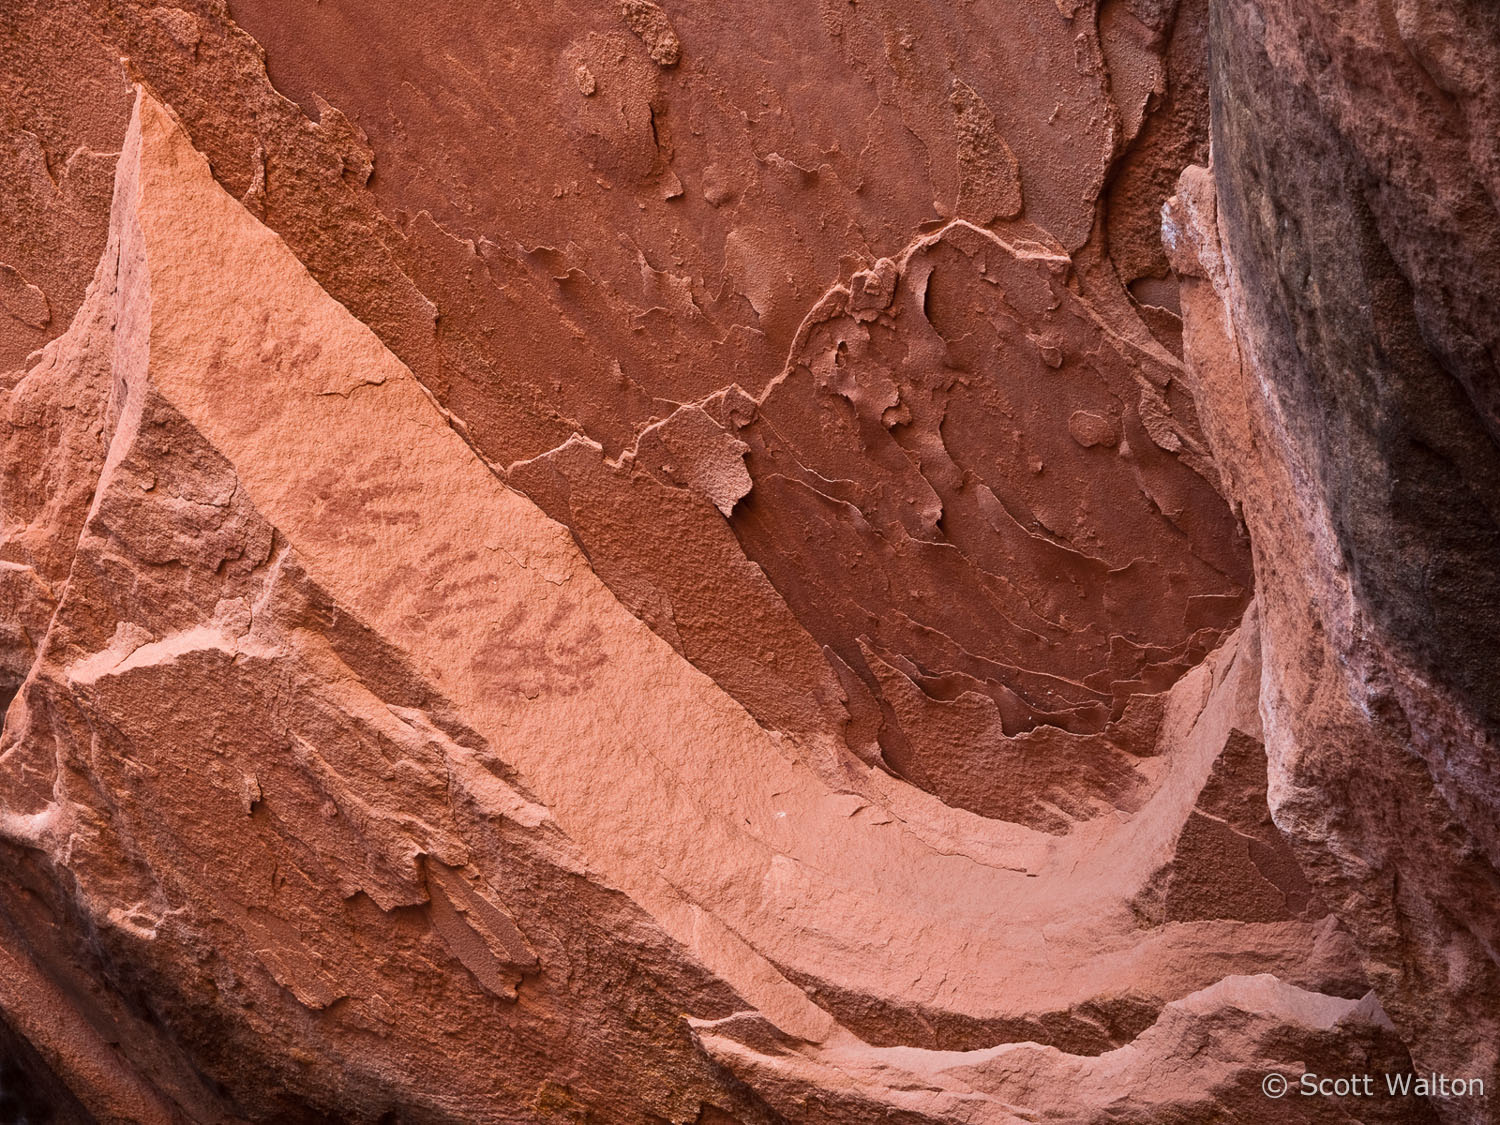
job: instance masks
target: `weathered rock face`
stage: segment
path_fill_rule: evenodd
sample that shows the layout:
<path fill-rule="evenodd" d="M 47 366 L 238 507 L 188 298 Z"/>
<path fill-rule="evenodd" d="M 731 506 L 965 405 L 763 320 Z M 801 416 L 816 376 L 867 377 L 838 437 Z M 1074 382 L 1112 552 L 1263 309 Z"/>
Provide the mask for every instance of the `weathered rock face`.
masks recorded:
<path fill-rule="evenodd" d="M 1209 35 L 1224 39 L 1214 83 L 1217 152 L 1257 135 L 1255 12 L 1193 3 L 749 5 L 448 5 L 94 4 L 81 1 L 0 11 L 8 111 L 0 165 L 19 188 L 0 201 L 2 367 L 0 881 L 0 1099 L 77 1121 L 917 1122 L 1285 1120 L 1263 1076 L 1409 1071 L 1412 1058 L 1478 1073 L 1488 1028 L 1464 1017 L 1459 974 L 1485 993 L 1487 821 L 1484 678 L 1434 678 L 1432 635 L 1403 630 L 1422 612 L 1455 628 L 1456 582 L 1484 562 L 1472 511 L 1431 541 L 1428 603 L 1407 604 L 1370 473 L 1330 538 L 1314 520 L 1343 470 L 1313 429 L 1273 429 L 1327 398 L 1383 466 L 1403 439 L 1311 366 L 1289 406 L 1247 382 L 1287 341 L 1272 268 L 1254 302 L 1239 290 L 1260 255 L 1248 211 L 1217 214 L 1205 174 L 1188 174 L 1161 245 L 1158 216 L 1184 165 L 1209 155 Z M 1412 305 L 1437 357 L 1483 405 L 1482 246 L 1462 286 Z M 1424 1121 L 1434 1108 L 1413 1098 L 1299 1098 L 1298 1121 Z M 1333 782 L 1354 740 L 1375 729 L 1386 800 Z M 1375 719 L 1347 708 L 1349 667 L 1385 684 Z M 1491 97 L 1481 65 L 1434 42 L 1449 77 Z M 1354 154 L 1423 133 L 1416 117 L 1347 141 Z M 1448 428 L 1456 467 L 1482 475 L 1479 439 Z M 1390 735 L 1399 708 L 1433 773 Z M 1438 269 L 1419 242 L 1398 240 L 1406 270 Z M 1317 102 L 1305 126 L 1346 129 Z M 1392 894 L 1385 871 L 1431 879 Z"/>
<path fill-rule="evenodd" d="M 1271 805 L 1310 877 L 1351 930 L 1381 998 L 1424 1067 L 1494 1079 L 1500 1059 L 1500 817 L 1496 817 L 1500 607 L 1494 576 L 1500 572 L 1500 315 L 1500 185 L 1495 115 L 1500 53 L 1500 13 L 1487 4 L 1343 5 L 1224 0 L 1213 8 L 1213 175 L 1191 170 L 1168 213 L 1167 233 L 1185 275 L 1188 356 L 1214 449 L 1254 541 L 1266 669 L 1261 705 L 1271 762 Z M 1452 1099 L 1441 1108 L 1452 1120 L 1491 1120 L 1489 1104 Z"/>

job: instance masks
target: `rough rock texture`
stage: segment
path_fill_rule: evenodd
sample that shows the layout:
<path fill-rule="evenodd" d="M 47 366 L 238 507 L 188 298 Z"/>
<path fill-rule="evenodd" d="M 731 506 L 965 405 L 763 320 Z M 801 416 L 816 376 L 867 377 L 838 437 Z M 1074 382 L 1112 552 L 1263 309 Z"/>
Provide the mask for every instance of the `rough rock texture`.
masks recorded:
<path fill-rule="evenodd" d="M 1442 676 L 1441 646 L 1493 644 L 1479 589 L 1494 426 L 1482 223 L 1456 267 L 1402 225 L 1422 187 L 1389 156 L 1439 131 L 1420 115 L 1343 122 L 1327 69 L 1293 70 L 1292 3 L 736 4 L 341 4 L 17 0 L 0 8 L 0 172 L 0 578 L 0 1113 L 82 1121 L 640 1122 L 1419 1121 L 1487 1112 L 1410 1097 L 1267 1100 L 1261 1078 L 1431 1068 L 1492 1075 L 1493 956 L 1493 757 L 1482 743 L 1492 679 Z M 1327 311 L 1285 286 L 1271 242 L 1305 199 L 1253 204 L 1256 181 L 1291 193 L 1300 135 L 1261 137 L 1276 95 L 1396 186 L 1367 210 L 1407 277 L 1461 278 L 1375 324 L 1399 398 L 1416 348 L 1457 379 L 1488 432 L 1437 429 L 1480 507 L 1447 506 L 1442 534 L 1389 539 L 1377 474 L 1423 417 L 1338 395 L 1352 269 L 1325 257 Z M 1494 196 L 1490 70 L 1449 32 L 1411 54 L 1457 90 L 1443 227 Z M 1159 218 L 1184 166 L 1208 160 L 1211 90 L 1216 153 L 1244 151 L 1221 214 L 1200 168 Z M 1370 437 L 1357 472 L 1323 445 L 1314 406 Z M 1373 710 L 1349 711 L 1350 675 L 1381 684 Z M 1403 576 L 1419 546 L 1432 579 L 1414 604 Z M 1344 478 L 1361 486 L 1336 521 L 1315 522 Z M 1340 785 L 1367 734 L 1380 768 Z M 1282 405 L 1265 371 L 1304 373 Z"/>
<path fill-rule="evenodd" d="M 1500 315 L 1500 137 L 1496 125 L 1500 14 L 1489 4 L 1446 2 L 1327 6 L 1290 0 L 1218 0 L 1213 9 L 1213 173 L 1191 168 L 1167 213 L 1166 234 L 1185 280 L 1188 354 L 1213 447 L 1254 542 L 1266 670 L 1261 706 L 1271 767 L 1270 804 L 1308 874 L 1352 933 L 1380 997 L 1422 1066 L 1455 1074 L 1500 1075 L 1500 769 L 1495 740 L 1500 731 L 1500 587 Z M 1450 1120 L 1493 1120 L 1489 1103 L 1452 1099 L 1441 1105 Z"/>

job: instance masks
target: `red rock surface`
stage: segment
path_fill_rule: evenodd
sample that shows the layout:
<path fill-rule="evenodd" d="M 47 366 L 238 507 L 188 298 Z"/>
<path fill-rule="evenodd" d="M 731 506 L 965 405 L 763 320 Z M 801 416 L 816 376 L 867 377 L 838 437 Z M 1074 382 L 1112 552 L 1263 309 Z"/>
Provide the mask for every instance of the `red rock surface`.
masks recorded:
<path fill-rule="evenodd" d="M 1217 7 L 1213 172 L 1190 168 L 1166 217 L 1167 241 L 1183 274 L 1189 366 L 1214 450 L 1254 542 L 1266 670 L 1261 701 L 1270 765 L 1270 807 L 1307 873 L 1352 934 L 1383 1003 L 1422 1067 L 1494 1079 L 1500 1064 L 1500 859 L 1496 743 L 1500 725 L 1500 603 L 1494 578 L 1500 566 L 1500 417 L 1496 397 L 1500 335 L 1500 202 L 1494 77 L 1500 70 L 1500 15 L 1492 6 L 1460 3 L 1325 6 L 1256 0 Z M 1437 1104 L 1449 1121 L 1494 1121 L 1494 1103 L 1451 1098 Z"/>
<path fill-rule="evenodd" d="M 0 689 L 0 1108 L 18 1119 L 177 1122 L 1109 1122 L 1486 1120 L 1488 1101 L 1265 1097 L 1263 1077 L 1441 1070 L 1495 1080 L 1493 679 L 1434 660 L 1444 644 L 1480 659 L 1493 641 L 1482 574 L 1493 443 L 1492 205 L 1490 28 L 1458 2 L 1372 24 L 1321 16 L 1290 1 L 728 4 L 183 4 L 15 1 L 0 8 L 0 372 Z M 1423 355 L 1465 395 L 1431 497 L 1457 472 L 1478 503 L 1439 522 L 1427 554 L 1379 549 L 1389 527 L 1416 543 L 1417 508 L 1358 497 L 1337 520 L 1339 485 L 1411 472 L 1385 399 L 1338 395 L 1343 324 L 1370 335 L 1393 401 L 1432 407 L 1405 357 Z M 1287 258 L 1328 251 L 1344 212 L 1367 218 L 1394 266 L 1324 256 L 1315 299 L 1289 285 Z M 1423 86 L 1365 109 L 1395 35 L 1454 108 L 1435 121 Z M 1283 168 L 1318 136 L 1353 169 L 1313 200 Z M 1353 279 L 1401 276 L 1413 294 L 1362 323 Z M 1441 138 L 1440 208 L 1401 155 Z M 1319 431 L 1375 433 L 1351 474 Z M 1429 229 L 1462 247 L 1453 262 L 1431 255 Z M 1412 566 L 1439 577 L 1403 598 Z M 1313 375 L 1290 381 L 1289 340 Z M 1265 216 L 1299 217 L 1302 242 Z"/>

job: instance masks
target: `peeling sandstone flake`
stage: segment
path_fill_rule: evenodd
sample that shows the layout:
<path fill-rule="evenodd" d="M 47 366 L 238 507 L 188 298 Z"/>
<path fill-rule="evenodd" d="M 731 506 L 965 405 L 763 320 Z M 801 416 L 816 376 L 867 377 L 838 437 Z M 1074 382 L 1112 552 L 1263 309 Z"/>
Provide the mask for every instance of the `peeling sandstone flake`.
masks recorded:
<path fill-rule="evenodd" d="M 1017 159 L 1002 136 L 991 109 L 974 89 L 955 77 L 949 99 L 954 113 L 959 179 L 958 215 L 981 226 L 1018 216 L 1024 207 Z"/>
<path fill-rule="evenodd" d="M 646 46 L 652 59 L 662 67 L 669 68 L 676 65 L 680 59 L 681 50 L 680 41 L 668 18 L 659 5 L 649 0 L 619 0 L 619 9 L 627 24 Z"/>

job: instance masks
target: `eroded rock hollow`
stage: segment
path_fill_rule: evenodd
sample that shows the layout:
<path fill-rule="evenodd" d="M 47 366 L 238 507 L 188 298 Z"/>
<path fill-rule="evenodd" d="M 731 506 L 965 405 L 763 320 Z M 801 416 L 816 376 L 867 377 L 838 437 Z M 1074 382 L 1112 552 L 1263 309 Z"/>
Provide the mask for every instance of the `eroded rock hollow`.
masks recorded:
<path fill-rule="evenodd" d="M 1500 372 L 1500 14 L 1483 0 L 1077 0 L 694 3 L 3 0 L 0 19 L 0 701 L 0 1119 L 22 1121 L 940 1125 L 1027 1122 L 1480 1122 L 1500 1120 Z M 1303 1091 L 1306 1077 L 1371 1076 L 1375 1093 Z M 1441 1075 L 1448 1088 L 1391 1092 L 1385 1076 Z"/>

